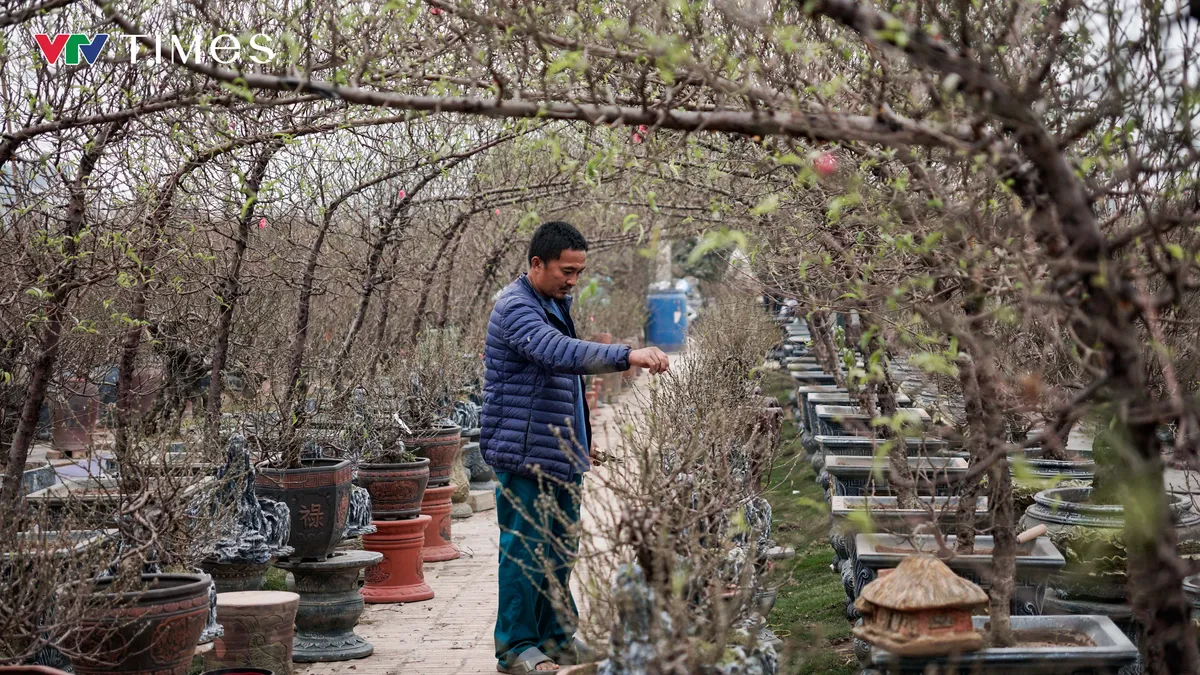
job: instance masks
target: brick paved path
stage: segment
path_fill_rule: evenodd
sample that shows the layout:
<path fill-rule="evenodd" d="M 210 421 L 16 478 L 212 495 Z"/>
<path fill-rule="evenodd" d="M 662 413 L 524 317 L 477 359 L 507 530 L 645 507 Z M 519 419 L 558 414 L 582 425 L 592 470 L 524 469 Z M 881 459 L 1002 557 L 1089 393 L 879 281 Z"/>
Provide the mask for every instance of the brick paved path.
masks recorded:
<path fill-rule="evenodd" d="M 432 600 L 417 603 L 368 605 L 355 631 L 374 645 L 375 654 L 365 659 L 335 663 L 296 665 L 297 675 L 353 674 L 362 675 L 478 675 L 496 673 L 492 636 L 497 602 L 498 531 L 495 510 L 477 513 L 467 519 L 452 521 L 452 538 L 465 555 L 454 561 L 424 564 L 425 578 L 436 593 Z M 596 445 L 604 448 L 614 442 L 615 433 L 611 428 L 615 410 L 613 405 L 606 405 L 593 412 L 593 429 Z M 627 389 L 617 406 L 628 406 L 634 398 Z M 644 387 L 650 377 L 643 375 L 637 385 Z M 585 499 L 585 512 L 588 504 L 597 495 L 588 495 Z M 576 599 L 582 601 L 576 584 Z M 585 527 L 590 518 L 585 514 Z"/>

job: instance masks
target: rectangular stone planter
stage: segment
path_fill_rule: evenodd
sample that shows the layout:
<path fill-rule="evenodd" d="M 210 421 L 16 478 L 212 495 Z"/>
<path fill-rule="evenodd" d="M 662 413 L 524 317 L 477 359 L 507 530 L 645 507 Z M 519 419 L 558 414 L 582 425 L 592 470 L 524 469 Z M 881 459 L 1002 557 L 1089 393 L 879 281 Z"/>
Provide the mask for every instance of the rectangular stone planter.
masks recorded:
<path fill-rule="evenodd" d="M 57 476 L 53 466 L 46 461 L 40 462 L 30 462 L 26 464 L 22 476 L 22 494 L 27 495 L 52 486 L 57 482 Z M 0 480 L 4 474 L 0 472 Z"/>
<path fill-rule="evenodd" d="M 796 421 L 799 428 L 804 432 L 811 435 L 813 416 L 810 412 L 807 400 L 809 395 L 819 392 L 827 392 L 834 393 L 847 391 L 835 384 L 799 384 L 794 389 L 796 397 Z"/>
<path fill-rule="evenodd" d="M 44 509 L 54 523 L 59 523 L 68 513 L 79 520 L 72 523 L 78 527 L 103 529 L 111 526 L 124 496 L 120 491 L 119 478 L 106 476 L 100 477 L 92 476 L 79 479 L 69 479 L 50 487 L 28 495 L 25 500 L 31 507 Z M 205 476 L 191 481 L 182 491 L 184 495 L 194 493 L 213 481 L 213 477 Z M 151 509 L 156 508 L 153 498 L 146 508 Z"/>
<path fill-rule="evenodd" d="M 815 430 L 817 418 L 814 408 L 818 405 L 843 405 L 847 406 L 854 402 L 846 389 L 833 386 L 821 387 L 805 387 L 811 391 L 804 391 L 804 396 L 800 396 L 800 388 L 797 388 L 797 395 L 798 403 L 802 408 L 804 419 L 812 421 L 805 428 L 811 433 L 824 433 Z M 902 407 L 911 407 L 912 401 L 907 395 L 900 392 L 897 396 L 897 406 Z"/>
<path fill-rule="evenodd" d="M 1082 615 L 1078 616 L 1012 616 L 1013 630 L 1063 630 L 1085 634 L 1095 646 L 1083 647 L 1041 647 L 987 648 L 974 652 L 954 656 L 917 659 L 903 658 L 879 648 L 870 647 L 869 662 L 879 675 L 919 675 L 930 671 L 942 674 L 957 673 L 983 673 L 994 675 L 1114 675 L 1122 668 L 1136 662 L 1138 650 L 1110 619 L 1103 616 Z M 976 616 L 973 620 L 976 631 L 984 632 L 988 617 Z"/>
<path fill-rule="evenodd" d="M 850 430 L 852 435 L 855 431 L 871 428 L 872 418 L 864 412 L 858 406 L 814 405 L 814 411 L 816 426 L 816 433 L 828 435 L 848 435 L 843 431 Z M 922 408 L 905 408 L 897 411 L 897 414 L 911 420 L 911 424 L 926 426 L 930 423 L 930 415 Z"/>
<path fill-rule="evenodd" d="M 1048 537 L 1043 536 L 1029 543 L 1018 547 L 1015 566 L 1014 590 L 1011 609 L 1013 615 L 1040 615 L 1043 611 L 1046 590 L 1050 576 L 1064 567 L 1065 559 Z M 855 598 L 861 593 L 862 588 L 875 579 L 879 570 L 894 568 L 906 557 L 920 553 L 932 555 L 939 549 L 933 535 L 856 534 L 854 548 Z M 955 573 L 978 584 L 986 590 L 991 586 L 991 572 L 992 556 L 989 552 L 969 555 L 957 555 L 943 560 Z M 990 549 L 993 544 L 992 536 L 977 536 L 975 542 L 976 549 Z M 953 550 L 955 536 L 944 536 L 946 546 Z M 893 549 L 904 549 L 910 552 L 897 551 Z"/>
<path fill-rule="evenodd" d="M 897 497 L 833 496 L 831 502 L 830 545 L 834 552 L 833 567 L 840 575 L 847 598 L 846 615 L 853 618 L 857 613 L 853 607 L 855 597 L 853 561 L 856 553 L 856 535 L 860 533 L 882 532 L 892 534 L 908 534 L 916 526 L 934 521 L 943 533 L 954 532 L 958 497 L 920 497 L 922 502 L 933 505 L 933 515 L 926 509 L 895 509 Z M 986 497 L 980 497 L 974 514 L 977 529 L 990 526 L 991 518 Z M 869 530 L 861 529 L 869 521 Z"/>
<path fill-rule="evenodd" d="M 892 495 L 887 479 L 890 472 L 886 458 L 847 456 L 826 456 L 824 469 L 819 479 L 829 498 L 836 496 Z M 908 462 L 915 472 L 920 494 L 949 495 L 956 491 L 967 468 L 966 460 L 955 457 L 909 457 Z"/>

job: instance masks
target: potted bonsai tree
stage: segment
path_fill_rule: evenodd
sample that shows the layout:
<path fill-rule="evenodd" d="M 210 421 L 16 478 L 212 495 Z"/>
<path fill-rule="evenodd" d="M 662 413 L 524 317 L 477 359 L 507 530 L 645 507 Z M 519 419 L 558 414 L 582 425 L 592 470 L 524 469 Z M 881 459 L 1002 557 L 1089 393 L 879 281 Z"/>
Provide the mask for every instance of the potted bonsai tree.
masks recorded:
<path fill-rule="evenodd" d="M 444 486 L 450 483 L 453 465 L 460 448 L 461 427 L 453 421 L 454 408 L 467 373 L 460 334 L 457 328 L 437 328 L 427 327 L 420 332 L 416 346 L 391 361 L 379 384 L 386 407 L 385 412 L 391 412 L 402 433 L 400 438 L 415 455 L 429 459 L 429 487 Z"/>
<path fill-rule="evenodd" d="M 430 475 L 430 458 L 418 456 L 407 447 L 402 437 L 404 433 L 397 412 L 390 417 L 366 412 L 360 416 L 357 433 L 362 438 L 361 449 L 357 454 L 358 470 L 356 482 L 370 493 L 372 520 L 390 520 L 416 518 L 420 513 L 421 504 Z"/>

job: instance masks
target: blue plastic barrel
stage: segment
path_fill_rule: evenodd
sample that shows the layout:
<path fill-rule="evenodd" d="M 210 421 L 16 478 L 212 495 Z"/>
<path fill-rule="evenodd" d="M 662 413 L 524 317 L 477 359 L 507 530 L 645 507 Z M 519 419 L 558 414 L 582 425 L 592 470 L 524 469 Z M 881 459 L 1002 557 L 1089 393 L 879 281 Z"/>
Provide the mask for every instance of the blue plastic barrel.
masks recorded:
<path fill-rule="evenodd" d="M 668 352 L 681 351 L 684 347 L 686 342 L 687 314 L 686 297 L 684 293 L 679 291 L 648 294 L 647 298 L 648 314 L 646 331 L 647 343 Z"/>

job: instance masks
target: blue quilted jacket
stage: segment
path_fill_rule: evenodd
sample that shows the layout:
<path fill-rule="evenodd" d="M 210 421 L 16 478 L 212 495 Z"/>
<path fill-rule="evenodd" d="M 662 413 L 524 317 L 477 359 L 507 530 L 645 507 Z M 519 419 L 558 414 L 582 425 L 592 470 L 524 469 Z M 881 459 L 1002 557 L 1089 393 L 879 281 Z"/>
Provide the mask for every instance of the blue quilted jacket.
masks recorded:
<path fill-rule="evenodd" d="M 559 438 L 573 439 L 569 424 L 574 420 L 578 378 L 585 374 L 623 371 L 629 368 L 630 346 L 601 344 L 577 339 L 569 311 L 571 296 L 562 301 L 543 298 L 534 288 L 525 274 L 502 290 L 491 314 L 486 337 L 484 394 L 481 421 L 481 449 L 487 463 L 497 470 L 533 477 L 539 472 L 564 481 L 570 480 L 574 464 L 561 448 Z M 565 324 L 548 311 L 548 302 L 560 302 Z M 589 412 L 584 404 L 589 443 L 592 437 Z"/>

